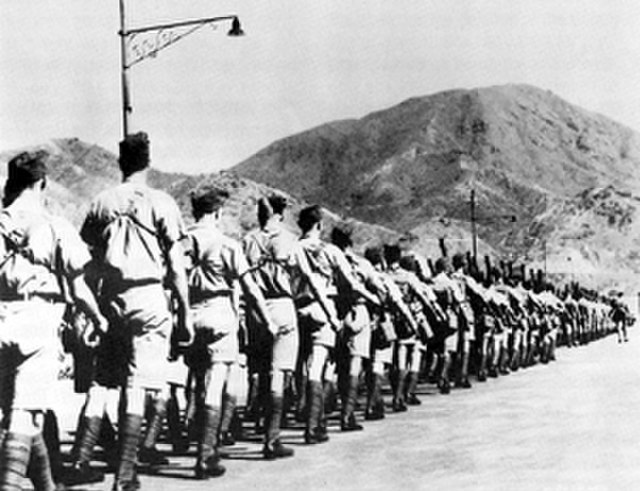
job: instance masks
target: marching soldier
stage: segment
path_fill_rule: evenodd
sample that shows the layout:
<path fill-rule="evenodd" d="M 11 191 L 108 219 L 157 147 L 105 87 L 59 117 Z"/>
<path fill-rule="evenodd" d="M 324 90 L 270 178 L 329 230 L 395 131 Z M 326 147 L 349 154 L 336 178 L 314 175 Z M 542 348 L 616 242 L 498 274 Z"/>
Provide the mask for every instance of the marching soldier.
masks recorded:
<path fill-rule="evenodd" d="M 622 293 L 619 294 L 617 298 L 613 298 L 611 302 L 612 308 L 610 312 L 610 316 L 614 323 L 618 339 L 618 343 L 628 342 L 627 329 L 627 311 L 628 309 L 625 304 L 621 302 Z"/>
<path fill-rule="evenodd" d="M 456 356 L 459 339 L 459 326 L 456 299 L 454 295 L 454 285 L 449 275 L 451 271 L 451 264 L 448 257 L 442 256 L 436 262 L 435 266 L 436 274 L 433 279 L 434 283 L 434 289 L 441 309 L 445 312 L 447 320 L 448 328 L 445 332 L 440 350 L 443 359 L 441 372 L 438 383 L 441 394 L 448 394 L 450 391 L 450 385 L 449 374 L 452 358 Z"/>
<path fill-rule="evenodd" d="M 280 332 L 271 320 L 263 295 L 250 274 L 250 267 L 239 243 L 223 234 L 220 229 L 221 210 L 229 195 L 225 190 L 213 188 L 203 188 L 192 193 L 192 210 L 196 222 L 189 230 L 188 256 L 192 262 L 189 268 L 189 300 L 191 305 L 195 335 L 192 358 L 198 366 L 211 371 L 206 376 L 204 401 L 201 433 L 198 444 L 197 461 L 194 469 L 197 480 L 221 476 L 227 470 L 219 463 L 218 436 L 222 399 L 225 383 L 229 382 L 232 371 L 238 369 L 239 354 L 239 317 L 234 295 L 237 283 L 242 287 L 247 303 L 251 305 L 260 317 L 263 324 L 273 336 Z"/>
<path fill-rule="evenodd" d="M 300 211 L 298 223 L 302 233 L 296 253 L 296 273 L 294 277 L 295 301 L 298 311 L 303 347 L 302 353 L 308 367 L 307 403 L 308 407 L 307 427 L 305 433 L 305 441 L 309 444 L 326 442 L 328 438 L 323 420 L 324 397 L 323 382 L 330 378 L 330 357 L 336 342 L 336 334 L 342 330 L 342 324 L 337 315 L 336 301 L 339 293 L 338 288 L 339 284 L 348 285 L 355 298 L 370 298 L 371 294 L 361 287 L 353 276 L 351 268 L 342 251 L 334 245 L 322 241 L 320 237 L 322 229 L 322 213 L 319 206 L 313 205 Z"/>
<path fill-rule="evenodd" d="M 100 313 L 95 300 L 85 281 L 84 269 L 90 258 L 87 248 L 71 225 L 64 219 L 50 215 L 45 209 L 43 199 L 46 182 L 48 153 L 42 151 L 21 153 L 9 161 L 3 201 L 4 209 L 0 214 L 0 345 L 0 411 L 2 415 L 1 430 L 6 432 L 0 444 L 0 490 L 19 490 L 30 464 L 30 477 L 36 491 L 51 491 L 55 488 L 49 462 L 49 457 L 42 433 L 42 425 L 46 412 L 51 406 L 49 396 L 56 387 L 57 379 L 58 330 L 65 310 L 65 302 L 72 300 L 86 313 L 97 333 L 107 331 L 107 322 Z M 89 342 L 94 333 L 90 327 L 85 336 Z"/>
<path fill-rule="evenodd" d="M 146 180 L 150 162 L 149 141 L 146 133 L 140 132 L 126 137 L 120 144 L 119 164 L 124 181 L 114 188 L 99 194 L 93 202 L 82 227 L 81 236 L 90 247 L 99 271 L 99 288 L 102 306 L 110 326 L 110 345 L 112 350 L 98 357 L 96 378 L 112 378 L 114 373 L 123 374 L 126 381 L 126 407 L 119 423 L 121 440 L 119 462 L 113 489 L 126 491 L 139 488 L 136 469 L 146 389 L 161 390 L 167 385 L 164 376 L 171 340 L 188 339 L 191 331 L 188 316 L 187 285 L 183 249 L 179 241 L 184 237 L 185 230 L 179 210 L 174 200 L 165 193 L 148 187 Z M 166 280 L 177 304 L 177 326 L 173 327 L 172 315 L 163 284 Z"/>
<path fill-rule="evenodd" d="M 297 318 L 291 284 L 291 274 L 295 259 L 294 250 L 297 245 L 294 235 L 286 231 L 282 225 L 283 218 L 287 203 L 285 197 L 273 195 L 258 202 L 258 219 L 260 228 L 246 236 L 243 242 L 243 247 L 250 265 L 252 274 L 264 297 L 269 314 L 277 325 L 277 331 L 273 337 L 270 356 L 271 364 L 270 396 L 267 405 L 267 428 L 263 453 L 266 459 L 289 457 L 294 454 L 293 450 L 282 445 L 280 438 L 280 430 L 282 415 L 284 410 L 283 401 L 285 388 L 290 382 L 296 363 L 299 346 L 299 336 Z M 259 353 L 257 355 L 266 357 L 267 353 Z"/>
<path fill-rule="evenodd" d="M 344 327 L 339 340 L 342 351 L 344 366 L 341 374 L 344 380 L 339 384 L 342 388 L 342 402 L 341 425 L 342 431 L 350 431 L 361 430 L 362 426 L 356 422 L 354 410 L 356 405 L 359 379 L 363 360 L 368 360 L 370 355 L 371 335 L 371 319 L 369 311 L 369 307 L 380 306 L 380 299 L 384 294 L 384 287 L 381 283 L 372 265 L 366 259 L 356 256 L 352 249 L 351 230 L 347 224 L 334 227 L 331 235 L 332 243 L 342 250 L 351 268 L 350 283 L 342 283 L 340 304 L 342 308 L 338 315 L 344 319 Z"/>
<path fill-rule="evenodd" d="M 453 271 L 451 275 L 454 287 L 454 295 L 458 306 L 459 338 L 459 347 L 458 352 L 460 356 L 456 386 L 464 388 L 471 388 L 471 384 L 468 377 L 469 367 L 470 348 L 475 339 L 475 320 L 468 293 L 468 285 L 470 278 L 467 274 L 467 265 L 465 256 L 457 252 L 452 259 Z"/>

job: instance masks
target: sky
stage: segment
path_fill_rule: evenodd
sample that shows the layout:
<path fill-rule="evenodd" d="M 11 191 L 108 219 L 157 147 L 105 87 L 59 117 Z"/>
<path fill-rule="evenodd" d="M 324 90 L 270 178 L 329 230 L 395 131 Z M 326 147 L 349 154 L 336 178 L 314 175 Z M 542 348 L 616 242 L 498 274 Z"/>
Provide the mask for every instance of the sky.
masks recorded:
<path fill-rule="evenodd" d="M 240 38 L 227 37 L 229 22 L 203 28 L 128 70 L 133 110 L 130 130 L 150 133 L 153 165 L 164 171 L 213 172 L 237 164 L 274 141 L 333 120 L 361 117 L 409 98 L 457 88 L 471 88 L 512 83 L 526 83 L 550 90 L 566 100 L 640 130 L 640 2 L 634 0 L 279 0 L 124 0 L 128 29 L 200 17 L 238 15 L 247 34 Z M 0 152 L 43 143 L 55 138 L 76 137 L 114 152 L 122 136 L 118 0 L 4 0 L 0 7 Z"/>

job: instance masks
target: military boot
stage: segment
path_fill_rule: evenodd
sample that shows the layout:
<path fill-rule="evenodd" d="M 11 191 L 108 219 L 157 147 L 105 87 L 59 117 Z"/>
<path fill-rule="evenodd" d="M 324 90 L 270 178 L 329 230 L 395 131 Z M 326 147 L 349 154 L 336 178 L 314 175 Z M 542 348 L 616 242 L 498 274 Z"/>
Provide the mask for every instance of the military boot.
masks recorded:
<path fill-rule="evenodd" d="M 225 393 L 223 399 L 223 406 L 220 427 L 220 444 L 226 446 L 233 446 L 236 442 L 234 436 L 230 430 L 232 420 L 234 416 L 237 403 L 237 396 Z"/>
<path fill-rule="evenodd" d="M 157 398 L 154 402 L 153 407 L 144 438 L 140 448 L 139 457 L 139 462 L 153 466 L 169 465 L 168 459 L 157 450 L 156 446 L 157 440 L 162 429 L 163 422 L 167 413 L 167 400 L 163 398 Z"/>
<path fill-rule="evenodd" d="M 305 432 L 305 442 L 308 444 L 314 444 L 326 442 L 329 438 L 325 431 L 321 427 L 321 421 L 324 403 L 323 398 L 323 392 L 322 383 L 318 381 L 309 381 L 308 386 L 308 393 L 307 398 L 309 406 L 307 425 Z"/>
<path fill-rule="evenodd" d="M 346 394 L 345 403 L 342 408 L 341 413 L 341 431 L 358 431 L 364 428 L 356 422 L 354 411 L 357 399 L 357 395 L 359 380 L 358 376 L 350 376 L 348 382 L 348 386 L 346 389 Z"/>
<path fill-rule="evenodd" d="M 74 454 L 74 461 L 71 468 L 67 472 L 65 478 L 65 483 L 69 485 L 87 484 L 104 481 L 104 474 L 96 470 L 91 469 L 90 464 L 94 449 L 101 431 L 102 421 L 101 417 L 93 416 L 95 417 L 83 417 L 80 421 L 76 438 L 76 446 Z"/>
<path fill-rule="evenodd" d="M 218 450 L 218 443 L 217 436 L 219 428 L 220 416 L 220 408 L 208 405 L 205 405 L 204 409 L 203 426 L 203 430 L 199 440 L 197 460 L 194 470 L 195 478 L 202 480 L 208 479 L 210 477 L 218 477 L 222 475 L 226 472 L 226 468 L 220 464 L 220 458 Z"/>
<path fill-rule="evenodd" d="M 271 396 L 271 400 L 268 406 L 267 417 L 268 423 L 263 452 L 264 457 L 269 460 L 289 457 L 294 455 L 293 449 L 285 447 L 280 440 L 280 430 L 283 408 L 283 397 L 272 392 Z"/>
<path fill-rule="evenodd" d="M 132 491 L 139 488 L 136 469 L 138 453 L 138 447 L 141 435 L 142 421 L 142 417 L 134 414 L 126 414 L 122 425 L 120 429 L 120 453 L 119 464 L 114 483 L 113 489 L 120 491 Z"/>

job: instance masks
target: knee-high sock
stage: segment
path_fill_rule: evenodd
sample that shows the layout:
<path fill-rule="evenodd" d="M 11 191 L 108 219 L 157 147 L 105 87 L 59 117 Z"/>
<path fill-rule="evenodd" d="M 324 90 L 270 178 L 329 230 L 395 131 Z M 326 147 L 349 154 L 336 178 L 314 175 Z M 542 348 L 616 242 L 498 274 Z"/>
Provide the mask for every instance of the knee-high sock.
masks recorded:
<path fill-rule="evenodd" d="M 271 399 L 268 405 L 268 409 L 267 413 L 268 423 L 265 439 L 265 444 L 271 446 L 280 438 L 280 430 L 283 408 L 283 396 L 271 391 Z"/>
<path fill-rule="evenodd" d="M 219 428 L 220 418 L 220 408 L 213 406 L 207 405 L 204 408 L 203 423 L 203 428 L 198 447 L 198 461 L 203 462 L 210 458 L 218 455 L 218 440 L 217 436 Z"/>
<path fill-rule="evenodd" d="M 100 435 L 102 423 L 102 418 L 95 416 L 93 417 L 84 417 L 80 426 L 80 431 L 76 439 L 76 454 L 74 459 L 76 463 L 89 463 L 92 457 L 94 448 Z"/>
<path fill-rule="evenodd" d="M 318 381 L 310 380 L 308 384 L 308 392 L 307 399 L 309 406 L 309 412 L 307 422 L 307 431 L 314 431 L 318 429 L 322 415 L 324 402 L 323 399 L 323 392 L 322 383 Z"/>
<path fill-rule="evenodd" d="M 345 403 L 342 409 L 341 417 L 343 422 L 346 422 L 354 413 L 355 406 L 357 402 L 357 394 L 359 382 L 359 376 L 350 376 L 348 382 L 348 386 L 346 389 L 346 394 Z"/>
<path fill-rule="evenodd" d="M 129 413 L 124 416 L 122 425 L 120 429 L 120 460 L 117 475 L 117 480 L 121 482 L 130 482 L 134 480 L 137 461 L 138 448 L 141 436 L 142 416 Z"/>
<path fill-rule="evenodd" d="M 228 432 L 229 430 L 236 406 L 237 402 L 237 396 L 225 393 L 224 398 L 220 426 L 220 433 Z"/>
<path fill-rule="evenodd" d="M 32 436 L 9 432 L 5 435 L 0 448 L 0 489 L 3 491 L 21 491 L 22 480 L 26 475 L 31 453 Z"/>
<path fill-rule="evenodd" d="M 152 413 L 142 445 L 143 448 L 148 449 L 154 448 L 160 433 L 162 429 L 162 425 L 167 413 L 167 399 L 160 397 L 155 400 L 153 407 Z"/>
<path fill-rule="evenodd" d="M 50 458 L 45 441 L 41 433 L 38 433 L 32 437 L 31 451 L 28 472 L 28 476 L 32 482 L 35 491 L 54 491 L 56 487 L 54 483 L 50 462 Z"/>

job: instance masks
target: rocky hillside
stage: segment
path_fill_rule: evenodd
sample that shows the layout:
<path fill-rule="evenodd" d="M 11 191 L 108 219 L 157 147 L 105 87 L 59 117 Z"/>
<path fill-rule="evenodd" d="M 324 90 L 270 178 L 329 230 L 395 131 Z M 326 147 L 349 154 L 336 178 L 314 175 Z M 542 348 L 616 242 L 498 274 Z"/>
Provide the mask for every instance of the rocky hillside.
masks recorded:
<path fill-rule="evenodd" d="M 616 122 L 574 106 L 548 91 L 525 85 L 510 85 L 470 90 L 455 90 L 407 100 L 396 106 L 356 119 L 329 123 L 274 143 L 232 169 L 241 175 L 285 190 L 304 199 L 315 201 L 363 220 L 383 225 L 427 239 L 447 233 L 463 244 L 470 244 L 470 193 L 474 188 L 479 237 L 500 253 L 513 259 L 536 260 L 543 264 L 546 243 L 548 268 L 556 254 L 563 257 L 574 248 L 587 255 L 585 248 L 562 238 L 576 227 L 594 228 L 601 220 L 591 206 L 588 195 L 598 204 L 603 199 L 598 189 L 606 188 L 623 196 L 640 194 L 640 135 Z M 630 233 L 605 221 L 592 238 L 594 251 L 609 246 L 607 240 L 599 241 L 605 230 L 613 236 Z M 640 269 L 639 263 L 620 249 L 623 268 Z M 584 258 L 597 269 L 601 268 L 594 255 Z"/>
<path fill-rule="evenodd" d="M 48 150 L 51 156 L 49 163 L 51 177 L 47 193 L 48 206 L 56 212 L 64 215 L 79 227 L 88 209 L 91 199 L 99 192 L 115 185 L 121 180 L 116 156 L 98 146 L 90 145 L 76 139 L 60 139 L 37 147 Z M 232 196 L 224 215 L 224 226 L 227 233 L 239 239 L 249 230 L 257 225 L 256 214 L 256 204 L 258 199 L 275 191 L 274 189 L 238 176 L 233 173 L 222 173 L 203 175 L 172 174 L 152 171 L 150 175 L 150 184 L 171 194 L 177 201 L 187 222 L 191 222 L 189 192 L 197 187 L 215 184 L 229 190 Z M 326 210 L 328 232 L 335 223 L 348 220 L 354 228 L 354 238 L 358 249 L 384 242 L 397 242 L 401 234 L 394 230 L 349 219 Z M 298 211 L 309 203 L 289 196 L 291 210 L 287 217 L 287 225 L 294 233 L 298 231 L 295 221 Z M 4 181 L 6 177 L 6 163 L 17 151 L 0 153 L 0 180 Z"/>

